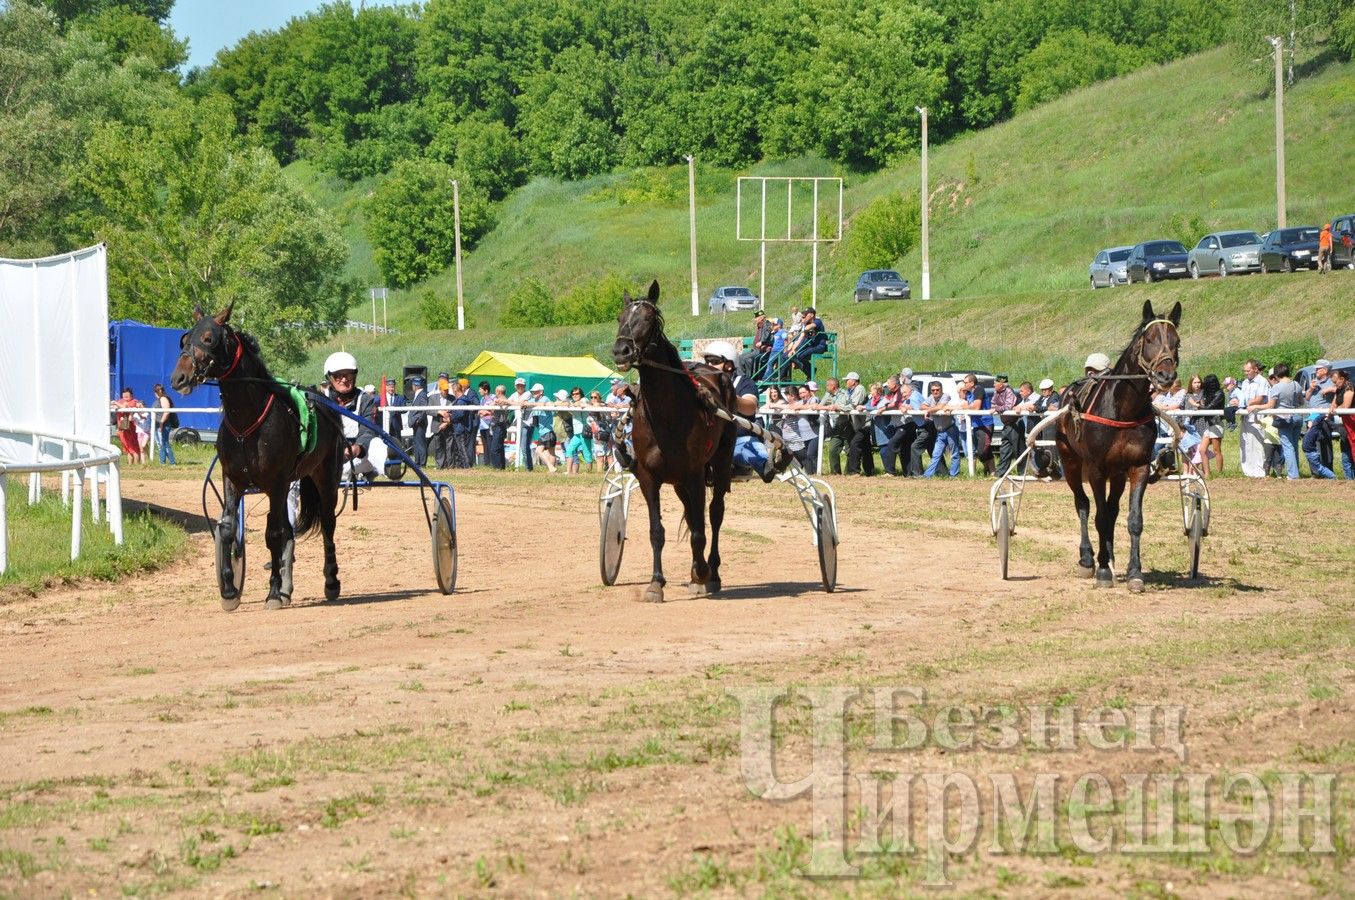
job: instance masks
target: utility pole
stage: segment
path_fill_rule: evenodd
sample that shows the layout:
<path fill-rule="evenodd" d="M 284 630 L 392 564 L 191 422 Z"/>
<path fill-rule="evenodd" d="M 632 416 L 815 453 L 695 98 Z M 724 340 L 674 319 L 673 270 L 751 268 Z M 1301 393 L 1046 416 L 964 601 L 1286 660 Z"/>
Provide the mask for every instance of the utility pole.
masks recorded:
<path fill-rule="evenodd" d="M 921 117 L 921 214 L 922 300 L 930 300 L 929 228 L 928 148 L 928 110 L 924 107 L 915 107 Z"/>
<path fill-rule="evenodd" d="M 689 232 L 690 252 L 692 316 L 699 316 L 700 310 L 697 263 L 697 245 L 695 185 L 694 156 L 689 154 L 684 157 L 688 164 L 689 186 Z"/>
<path fill-rule="evenodd" d="M 1275 81 L 1275 125 L 1277 228 L 1286 228 L 1285 162 L 1283 98 L 1283 40 L 1278 37 L 1267 37 L 1274 49 Z"/>
<path fill-rule="evenodd" d="M 460 222 L 459 201 L 459 181 L 454 179 L 451 182 L 453 187 L 456 284 L 457 306 L 457 327 L 459 331 L 464 329 L 464 311 Z"/>

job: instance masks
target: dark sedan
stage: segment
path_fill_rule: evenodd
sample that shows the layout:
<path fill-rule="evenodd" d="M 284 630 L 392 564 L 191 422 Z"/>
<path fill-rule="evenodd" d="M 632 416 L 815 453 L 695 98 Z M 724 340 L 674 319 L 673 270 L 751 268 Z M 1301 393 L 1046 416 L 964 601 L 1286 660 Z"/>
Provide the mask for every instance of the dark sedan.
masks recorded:
<path fill-rule="evenodd" d="M 1279 271 L 1292 272 L 1298 268 L 1318 268 L 1318 241 L 1321 230 L 1317 227 L 1306 226 L 1280 229 L 1269 232 L 1261 246 L 1260 255 L 1261 272 L 1266 273 Z"/>
<path fill-rule="evenodd" d="M 1126 265 L 1126 271 L 1129 283 L 1144 282 L 1149 283 L 1165 279 L 1188 277 L 1187 258 L 1187 251 L 1180 242 L 1173 240 L 1154 240 L 1140 243 L 1134 246 Z"/>

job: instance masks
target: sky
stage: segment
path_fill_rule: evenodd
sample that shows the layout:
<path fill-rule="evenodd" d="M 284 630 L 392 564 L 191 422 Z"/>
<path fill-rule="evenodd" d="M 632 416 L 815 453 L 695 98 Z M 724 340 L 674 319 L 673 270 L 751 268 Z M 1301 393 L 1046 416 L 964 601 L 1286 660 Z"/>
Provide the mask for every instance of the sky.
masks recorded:
<path fill-rule="evenodd" d="M 169 21 L 176 37 L 189 39 L 189 58 L 184 70 L 210 65 L 219 50 L 232 46 L 251 31 L 278 30 L 294 17 L 302 15 L 323 5 L 323 0 L 176 0 Z M 383 0 L 368 0 L 369 5 L 390 5 Z M 354 6 L 359 5 L 359 0 L 352 0 Z"/>

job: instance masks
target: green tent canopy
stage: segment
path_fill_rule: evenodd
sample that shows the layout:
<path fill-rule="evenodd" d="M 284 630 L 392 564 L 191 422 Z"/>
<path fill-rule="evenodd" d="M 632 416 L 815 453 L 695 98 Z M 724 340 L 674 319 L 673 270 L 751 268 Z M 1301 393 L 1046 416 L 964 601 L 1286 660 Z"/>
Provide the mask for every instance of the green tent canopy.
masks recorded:
<path fill-rule="evenodd" d="M 594 388 L 606 395 L 610 387 L 611 379 L 621 377 L 591 356 L 571 357 L 537 356 L 484 350 L 457 376 L 467 378 L 473 387 L 481 381 L 489 381 L 492 387 L 504 384 L 510 394 L 513 390 L 516 377 L 524 377 L 529 387 L 537 382 L 542 384 L 548 397 L 560 389 L 569 391 L 576 386 L 582 388 L 586 396 Z"/>

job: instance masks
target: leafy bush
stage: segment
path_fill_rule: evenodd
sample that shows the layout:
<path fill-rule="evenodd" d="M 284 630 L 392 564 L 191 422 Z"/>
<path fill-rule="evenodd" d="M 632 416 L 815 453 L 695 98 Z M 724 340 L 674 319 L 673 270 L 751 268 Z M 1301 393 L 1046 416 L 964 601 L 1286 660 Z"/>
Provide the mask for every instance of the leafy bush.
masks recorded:
<path fill-rule="evenodd" d="M 577 285 L 559 299 L 555 306 L 554 323 L 561 325 L 576 325 L 606 322 L 615 319 L 621 308 L 623 292 L 630 290 L 634 287 L 615 273 L 610 273 L 601 279 Z"/>
<path fill-rule="evenodd" d="M 1355 7 L 1347 7 L 1338 17 L 1332 27 L 1331 36 L 1332 42 L 1347 59 L 1355 58 Z"/>
<path fill-rule="evenodd" d="M 921 204 L 918 196 L 893 194 L 875 200 L 853 219 L 846 234 L 847 257 L 857 269 L 885 268 L 893 265 L 920 240 L 921 226 Z"/>
<path fill-rule="evenodd" d="M 421 318 L 424 327 L 431 330 L 448 329 L 455 327 L 456 321 L 456 308 L 452 298 L 440 297 L 432 290 L 426 288 L 419 293 L 418 302 Z"/>
<path fill-rule="evenodd" d="M 1077 88 L 1133 71 L 1148 60 L 1138 49 L 1117 44 L 1111 38 L 1101 35 L 1090 35 L 1079 29 L 1068 29 L 1050 33 L 1019 63 L 1020 83 L 1016 104 L 1017 111 L 1025 110 L 1063 95 Z"/>
<path fill-rule="evenodd" d="M 452 180 L 460 177 L 455 169 L 439 161 L 419 158 L 400 161 L 378 185 L 366 205 L 366 231 L 374 249 L 374 258 L 387 282 L 395 287 L 405 287 L 440 271 L 453 262 L 455 251 L 453 195 Z M 483 190 L 461 177 L 460 206 L 463 250 L 472 246 L 491 226 L 491 206 Z"/>
<path fill-rule="evenodd" d="M 501 323 L 506 327 L 542 327 L 555 323 L 555 303 L 546 287 L 536 278 L 529 277 L 516 285 L 507 297 Z"/>
<path fill-rule="evenodd" d="M 1175 213 L 1168 220 L 1166 227 L 1166 232 L 1168 236 L 1177 240 L 1184 246 L 1188 248 L 1192 247 L 1202 236 L 1210 231 L 1210 225 L 1199 216 L 1192 214 L 1188 216 L 1183 213 Z"/>

